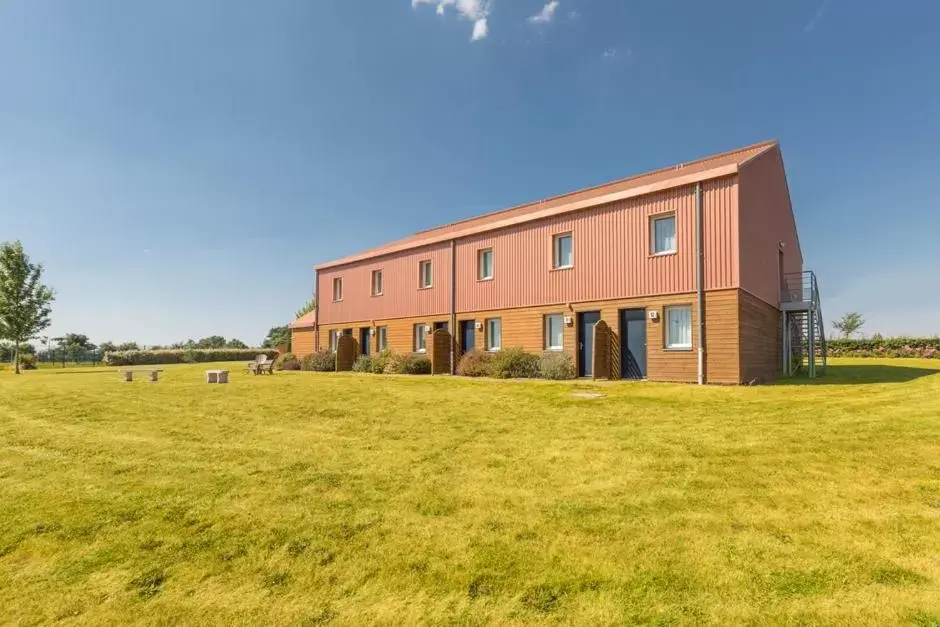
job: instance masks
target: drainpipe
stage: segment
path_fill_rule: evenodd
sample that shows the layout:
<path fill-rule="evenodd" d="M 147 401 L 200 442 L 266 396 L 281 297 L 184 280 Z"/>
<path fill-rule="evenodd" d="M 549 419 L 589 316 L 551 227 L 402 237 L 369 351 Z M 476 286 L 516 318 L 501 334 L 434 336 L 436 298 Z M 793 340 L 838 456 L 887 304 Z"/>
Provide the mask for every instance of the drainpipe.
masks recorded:
<path fill-rule="evenodd" d="M 454 238 L 451 242 L 451 282 L 450 317 L 449 328 L 451 337 L 450 348 L 450 371 L 453 376 L 456 372 L 456 339 L 457 335 L 456 304 L 456 241 Z"/>
<path fill-rule="evenodd" d="M 315 352 L 320 352 L 319 325 L 319 295 L 318 270 L 315 268 L 314 298 L 315 296 L 315 315 L 314 336 Z"/>
<path fill-rule="evenodd" d="M 705 382 L 705 323 L 704 300 L 704 268 L 703 223 L 703 204 L 701 182 L 697 182 L 695 188 L 695 227 L 696 261 L 697 305 L 698 339 L 698 354 L 697 383 L 702 386 Z"/>

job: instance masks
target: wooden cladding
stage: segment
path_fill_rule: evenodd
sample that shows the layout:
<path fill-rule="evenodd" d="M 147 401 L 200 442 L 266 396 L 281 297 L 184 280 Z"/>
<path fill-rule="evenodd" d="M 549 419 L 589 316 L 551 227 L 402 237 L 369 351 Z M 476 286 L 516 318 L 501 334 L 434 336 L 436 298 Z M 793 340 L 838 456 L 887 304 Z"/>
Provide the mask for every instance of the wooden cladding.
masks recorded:
<path fill-rule="evenodd" d="M 291 347 L 290 352 L 294 353 L 297 357 L 302 357 L 311 354 L 315 351 L 315 332 L 313 328 L 303 328 L 299 329 L 292 329 L 291 334 Z"/>
<path fill-rule="evenodd" d="M 763 383 L 775 380 L 782 373 L 782 324 L 780 311 L 748 292 L 741 290 L 739 294 L 739 345 L 741 365 L 741 380 L 745 383 L 754 382 Z"/>

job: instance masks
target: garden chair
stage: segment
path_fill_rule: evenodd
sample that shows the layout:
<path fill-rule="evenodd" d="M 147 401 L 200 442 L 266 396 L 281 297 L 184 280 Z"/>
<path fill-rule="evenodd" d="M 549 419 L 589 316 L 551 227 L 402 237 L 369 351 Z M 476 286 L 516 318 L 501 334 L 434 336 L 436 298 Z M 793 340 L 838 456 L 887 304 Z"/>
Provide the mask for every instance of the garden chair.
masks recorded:
<path fill-rule="evenodd" d="M 253 361 L 249 361 L 245 369 L 253 374 L 259 374 L 263 365 L 268 362 L 268 357 L 264 354 L 259 354 Z"/>

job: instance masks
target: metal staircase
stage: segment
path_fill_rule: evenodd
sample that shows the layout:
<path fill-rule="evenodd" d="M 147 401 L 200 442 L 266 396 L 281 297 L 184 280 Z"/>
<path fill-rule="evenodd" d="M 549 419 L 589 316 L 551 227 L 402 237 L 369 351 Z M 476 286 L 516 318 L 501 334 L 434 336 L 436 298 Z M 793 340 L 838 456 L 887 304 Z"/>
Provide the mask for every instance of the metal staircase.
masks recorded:
<path fill-rule="evenodd" d="M 816 277 L 812 271 L 784 275 L 781 296 L 783 373 L 791 377 L 804 369 L 809 378 L 815 378 L 821 369 L 824 374 L 827 361 L 827 351 L 824 322 Z"/>

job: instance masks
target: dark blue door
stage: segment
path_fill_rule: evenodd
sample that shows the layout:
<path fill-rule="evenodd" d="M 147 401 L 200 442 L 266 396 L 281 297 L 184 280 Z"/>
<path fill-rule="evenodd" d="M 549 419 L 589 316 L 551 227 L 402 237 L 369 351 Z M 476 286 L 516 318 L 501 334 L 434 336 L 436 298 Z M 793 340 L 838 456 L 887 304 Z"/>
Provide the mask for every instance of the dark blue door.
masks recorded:
<path fill-rule="evenodd" d="M 600 319 L 600 313 L 596 311 L 592 312 L 583 312 L 578 314 L 579 325 L 578 328 L 578 368 L 579 376 L 583 377 L 592 376 L 593 372 L 593 358 L 594 326 Z"/>
<path fill-rule="evenodd" d="M 461 352 L 465 353 L 474 349 L 475 345 L 475 322 L 472 320 L 460 321 Z"/>
<path fill-rule="evenodd" d="M 361 353 L 364 355 L 370 355 L 370 347 L 371 341 L 370 328 L 360 328 L 360 343 Z"/>
<path fill-rule="evenodd" d="M 620 311 L 621 372 L 621 377 L 629 379 L 646 379 L 647 368 L 646 309 L 629 309 Z"/>

